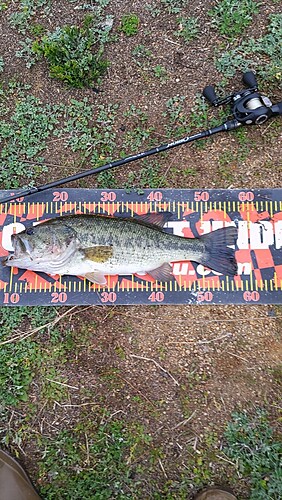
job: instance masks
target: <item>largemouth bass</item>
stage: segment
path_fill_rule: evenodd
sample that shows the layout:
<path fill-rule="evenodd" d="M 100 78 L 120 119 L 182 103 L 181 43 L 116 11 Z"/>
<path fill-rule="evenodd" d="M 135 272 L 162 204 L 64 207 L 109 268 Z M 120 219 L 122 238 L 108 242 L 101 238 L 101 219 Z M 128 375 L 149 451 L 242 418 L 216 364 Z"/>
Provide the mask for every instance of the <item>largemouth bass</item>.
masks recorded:
<path fill-rule="evenodd" d="M 6 258 L 4 264 L 8 266 L 43 272 L 52 275 L 75 275 L 82 276 L 94 283 L 102 285 L 107 284 L 106 275 L 144 273 L 150 274 L 155 280 L 168 281 L 173 279 L 171 262 L 180 261 L 194 261 L 223 274 L 232 275 L 236 274 L 237 268 L 233 249 L 237 236 L 237 228 L 232 226 L 217 230 L 197 238 L 187 238 L 163 232 L 163 226 L 172 215 L 168 212 L 161 213 L 151 213 L 136 217 L 111 217 L 100 215 L 76 215 L 64 216 L 41 223 L 12 236 L 13 253 Z"/>

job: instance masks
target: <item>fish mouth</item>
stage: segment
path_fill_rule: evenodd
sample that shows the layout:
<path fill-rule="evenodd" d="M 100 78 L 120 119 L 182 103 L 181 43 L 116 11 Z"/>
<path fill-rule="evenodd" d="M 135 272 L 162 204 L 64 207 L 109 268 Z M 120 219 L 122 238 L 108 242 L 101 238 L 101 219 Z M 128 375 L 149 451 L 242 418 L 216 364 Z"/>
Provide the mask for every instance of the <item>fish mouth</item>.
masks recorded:
<path fill-rule="evenodd" d="M 17 234 L 13 234 L 12 236 L 11 234 L 11 241 L 13 248 L 14 252 L 13 254 L 8 256 L 6 260 L 6 262 L 13 260 L 16 260 L 27 256 L 32 260 L 33 260 L 31 254 L 32 249 L 29 242 L 23 237 Z"/>
<path fill-rule="evenodd" d="M 19 257 L 24 253 L 26 253 L 26 247 L 22 239 L 17 235 L 11 235 L 11 240 L 14 252 L 14 258 L 18 258 Z"/>

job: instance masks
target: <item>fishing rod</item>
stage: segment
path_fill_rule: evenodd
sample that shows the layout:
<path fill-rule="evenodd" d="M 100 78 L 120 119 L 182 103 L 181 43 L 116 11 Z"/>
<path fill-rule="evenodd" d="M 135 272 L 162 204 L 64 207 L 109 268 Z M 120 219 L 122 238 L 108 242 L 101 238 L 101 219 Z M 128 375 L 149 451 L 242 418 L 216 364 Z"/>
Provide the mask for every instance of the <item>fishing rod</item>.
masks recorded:
<path fill-rule="evenodd" d="M 222 98 L 217 97 L 214 87 L 210 85 L 205 87 L 203 91 L 203 95 L 210 104 L 216 107 L 226 104 L 230 104 L 233 118 L 220 125 L 166 144 L 135 154 L 126 157 L 83 172 L 78 173 L 37 187 L 33 187 L 22 190 L 15 194 L 1 198 L 0 202 L 4 203 L 15 200 L 19 197 L 26 197 L 76 180 L 133 162 L 155 154 L 167 151 L 178 146 L 211 136 L 218 133 L 233 130 L 243 125 L 260 125 L 266 122 L 270 118 L 277 116 L 282 115 L 282 102 L 273 105 L 270 99 L 258 92 L 258 86 L 255 75 L 251 70 L 243 74 L 243 83 L 247 88 L 233 93 Z"/>

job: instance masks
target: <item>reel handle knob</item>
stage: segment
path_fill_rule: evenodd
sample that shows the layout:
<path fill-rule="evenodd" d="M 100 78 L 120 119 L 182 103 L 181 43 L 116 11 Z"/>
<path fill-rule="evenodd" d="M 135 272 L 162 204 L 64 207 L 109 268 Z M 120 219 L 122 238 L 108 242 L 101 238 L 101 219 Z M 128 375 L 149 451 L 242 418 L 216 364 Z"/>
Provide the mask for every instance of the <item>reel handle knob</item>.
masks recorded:
<path fill-rule="evenodd" d="M 277 115 L 281 115 L 282 117 L 282 101 L 278 103 L 277 103 L 271 107 L 271 110 L 274 116 Z"/>
<path fill-rule="evenodd" d="M 218 98 L 215 92 L 215 90 L 213 86 L 209 85 L 210 86 L 206 86 L 203 91 L 203 95 L 212 105 L 216 106 Z"/>
<path fill-rule="evenodd" d="M 253 87 L 257 89 L 258 88 L 258 84 L 254 73 L 252 71 L 248 71 L 243 74 L 243 82 L 247 87 L 252 88 L 254 88 Z"/>

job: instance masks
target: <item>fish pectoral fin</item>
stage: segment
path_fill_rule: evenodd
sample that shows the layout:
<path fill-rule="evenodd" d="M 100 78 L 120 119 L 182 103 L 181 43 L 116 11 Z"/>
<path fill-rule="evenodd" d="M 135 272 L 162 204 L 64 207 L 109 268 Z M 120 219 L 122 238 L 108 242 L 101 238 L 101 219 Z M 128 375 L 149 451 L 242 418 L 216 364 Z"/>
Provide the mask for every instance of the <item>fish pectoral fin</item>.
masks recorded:
<path fill-rule="evenodd" d="M 164 263 L 159 267 L 153 270 L 148 271 L 148 274 L 154 278 L 155 280 L 168 282 L 166 281 L 172 281 L 174 278 L 172 274 L 172 266 L 168 263 Z"/>
<path fill-rule="evenodd" d="M 113 247 L 104 245 L 105 246 L 97 246 L 99 245 L 92 247 L 84 249 L 83 248 L 83 252 L 86 258 L 92 261 L 100 263 L 103 263 L 107 261 L 112 257 L 113 253 Z"/>
<path fill-rule="evenodd" d="M 87 273 L 84 276 L 84 277 L 91 282 L 97 284 L 102 285 L 106 285 L 107 283 L 107 281 L 105 275 L 100 271 L 93 271 L 95 272 Z"/>

